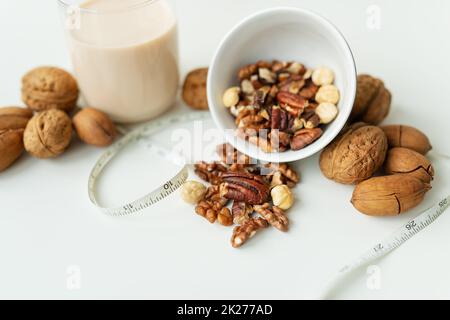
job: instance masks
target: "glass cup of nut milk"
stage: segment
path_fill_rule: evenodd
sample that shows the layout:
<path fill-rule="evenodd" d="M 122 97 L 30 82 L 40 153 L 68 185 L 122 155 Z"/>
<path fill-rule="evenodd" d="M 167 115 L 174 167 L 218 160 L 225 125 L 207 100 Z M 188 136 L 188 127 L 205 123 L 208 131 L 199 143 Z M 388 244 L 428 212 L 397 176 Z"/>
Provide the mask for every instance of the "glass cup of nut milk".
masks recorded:
<path fill-rule="evenodd" d="M 78 81 L 83 98 L 88 105 L 99 109 L 109 114 L 114 121 L 122 123 L 132 123 L 145 121 L 157 117 L 171 107 L 175 102 L 179 81 L 178 56 L 177 21 L 174 11 L 174 1 L 164 0 L 58 0 L 62 14 L 67 35 L 71 58 L 75 75 Z"/>

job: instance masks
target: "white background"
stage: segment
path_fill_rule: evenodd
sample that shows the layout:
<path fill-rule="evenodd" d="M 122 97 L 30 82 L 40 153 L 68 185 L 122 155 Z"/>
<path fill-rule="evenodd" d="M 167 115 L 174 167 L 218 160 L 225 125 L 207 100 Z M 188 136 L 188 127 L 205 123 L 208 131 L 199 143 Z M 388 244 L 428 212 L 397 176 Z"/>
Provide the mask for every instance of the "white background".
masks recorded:
<path fill-rule="evenodd" d="M 138 217 L 120 219 L 108 218 L 91 205 L 87 196 L 87 179 L 90 169 L 103 151 L 74 142 L 68 153 L 55 160 L 41 161 L 25 156 L 10 169 L 0 175 L 0 298 L 311 298 L 337 269 L 442 197 L 449 194 L 450 164 L 433 157 L 437 173 L 433 189 L 420 207 L 403 216 L 391 218 L 371 218 L 357 213 L 350 204 L 352 187 L 338 185 L 322 177 L 317 165 L 317 156 L 296 164 L 302 175 L 302 182 L 296 190 L 297 202 L 289 214 L 293 225 L 287 235 L 268 229 L 239 250 L 232 249 L 229 243 L 231 229 L 209 224 L 193 213 L 193 209 L 175 197 L 148 210 Z M 381 76 L 394 94 L 393 110 L 387 122 L 410 124 L 428 133 L 436 152 L 449 154 L 450 76 L 449 56 L 450 2 L 443 0 L 347 1 L 180 0 L 177 5 L 180 27 L 181 65 L 183 73 L 195 67 L 207 65 L 220 39 L 239 20 L 260 9 L 278 5 L 290 5 L 313 9 L 330 19 L 341 29 L 353 49 L 359 71 Z M 55 0 L 0 1 L 0 105 L 20 104 L 20 78 L 28 69 L 41 65 L 56 65 L 71 69 Z M 433 225 L 377 264 L 381 273 L 381 290 L 369 290 L 365 284 L 368 277 L 364 269 L 348 280 L 335 298 L 450 298 L 450 234 L 450 214 L 446 213 Z M 144 158 L 128 157 L 121 164 L 127 181 L 139 180 L 134 188 L 119 181 L 103 185 L 112 199 L 134 192 L 139 195 L 151 181 L 141 180 L 134 170 L 143 167 L 149 176 L 160 175 L 161 169 Z M 381 10 L 381 30 L 370 30 L 367 26 L 367 7 L 377 4 Z M 66 284 L 80 271 L 81 287 L 72 291 Z"/>

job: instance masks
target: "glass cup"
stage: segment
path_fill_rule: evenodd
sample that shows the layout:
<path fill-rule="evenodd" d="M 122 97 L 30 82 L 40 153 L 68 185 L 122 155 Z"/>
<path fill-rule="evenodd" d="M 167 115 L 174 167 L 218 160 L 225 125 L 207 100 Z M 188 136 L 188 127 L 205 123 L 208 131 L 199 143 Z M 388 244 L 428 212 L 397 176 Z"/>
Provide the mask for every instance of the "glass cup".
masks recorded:
<path fill-rule="evenodd" d="M 109 114 L 114 121 L 125 123 L 140 122 L 154 118 L 163 113 L 173 105 L 176 97 L 179 82 L 178 51 L 177 20 L 173 10 L 174 1 L 160 0 L 58 0 L 63 18 L 74 72 L 79 84 L 82 95 L 86 103 Z"/>

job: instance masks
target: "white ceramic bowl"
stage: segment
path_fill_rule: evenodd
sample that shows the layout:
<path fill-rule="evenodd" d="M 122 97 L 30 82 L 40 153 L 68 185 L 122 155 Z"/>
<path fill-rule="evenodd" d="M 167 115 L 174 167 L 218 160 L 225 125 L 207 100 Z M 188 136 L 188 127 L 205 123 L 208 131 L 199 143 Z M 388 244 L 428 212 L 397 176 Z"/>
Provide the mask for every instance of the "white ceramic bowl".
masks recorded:
<path fill-rule="evenodd" d="M 308 157 L 318 152 L 330 143 L 342 129 L 348 119 L 354 102 L 356 90 L 356 68 L 352 53 L 345 39 L 333 24 L 317 14 L 302 9 L 282 7 L 270 9 L 251 15 L 235 26 L 225 37 L 220 44 L 214 56 L 210 66 L 207 85 L 208 101 L 215 124 L 224 132 L 226 140 L 240 151 L 256 159 L 274 162 L 290 162 Z M 274 59 L 288 61 L 298 61 L 310 68 L 315 68 L 321 66 L 328 66 L 335 72 L 336 76 L 335 84 L 341 92 L 341 98 L 338 105 L 339 113 L 336 119 L 324 129 L 324 133 L 320 139 L 302 150 L 272 153 L 264 153 L 257 147 L 237 137 L 234 132 L 236 128 L 234 118 L 224 106 L 222 102 L 223 93 L 229 87 L 238 85 L 237 72 L 243 65 L 266 59 L 270 61 Z"/>

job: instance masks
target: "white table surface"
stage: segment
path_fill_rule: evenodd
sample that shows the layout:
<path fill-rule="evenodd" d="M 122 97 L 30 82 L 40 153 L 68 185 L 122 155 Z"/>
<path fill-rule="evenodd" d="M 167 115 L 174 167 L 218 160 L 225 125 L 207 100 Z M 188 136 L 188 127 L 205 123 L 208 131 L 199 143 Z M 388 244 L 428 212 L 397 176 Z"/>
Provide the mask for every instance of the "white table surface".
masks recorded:
<path fill-rule="evenodd" d="M 106 217 L 90 204 L 87 195 L 87 177 L 101 150 L 75 143 L 67 153 L 55 160 L 41 161 L 25 156 L 10 169 L 0 175 L 0 298 L 208 298 L 215 299 L 238 298 L 311 298 L 337 269 L 442 197 L 449 194 L 450 164 L 434 158 L 437 174 L 434 187 L 420 207 L 402 216 L 391 218 L 372 218 L 357 213 L 349 203 L 353 188 L 335 184 L 321 176 L 315 157 L 296 164 L 303 180 L 296 190 L 297 203 L 290 213 L 292 226 L 287 235 L 268 229 L 240 250 L 232 249 L 229 243 L 231 230 L 209 224 L 194 214 L 192 208 L 175 197 L 145 211 L 142 216 L 118 219 Z M 387 123 L 402 123 L 417 126 L 428 134 L 436 151 L 450 155 L 450 127 L 448 123 L 450 112 L 450 43 L 448 39 L 450 2 L 443 0 L 420 1 L 314 0 L 309 1 L 267 0 L 182 0 L 177 7 L 180 22 L 181 66 L 183 73 L 195 67 L 207 65 L 220 39 L 239 20 L 260 9 L 278 5 L 291 5 L 312 9 L 331 19 L 345 34 L 354 52 L 360 72 L 368 72 L 383 78 L 394 94 L 393 109 Z M 364 269 L 349 279 L 334 298 L 450 298 L 450 250 L 450 213 L 446 213 L 434 224 L 377 264 L 381 273 L 381 288 L 370 290 L 365 283 L 369 276 Z M 55 65 L 71 68 L 54 0 L 0 1 L 0 83 L 0 105 L 20 104 L 20 78 L 30 68 L 40 65 Z M 110 197 L 117 198 L 129 193 L 143 193 L 143 182 L 132 187 L 105 183 Z M 374 3 L 381 11 L 381 28 L 375 31 L 367 27 L 367 8 Z M 66 284 L 75 278 L 81 281 L 79 287 L 72 288 Z M 142 159 L 129 159 L 127 164 L 136 163 L 149 164 Z"/>

